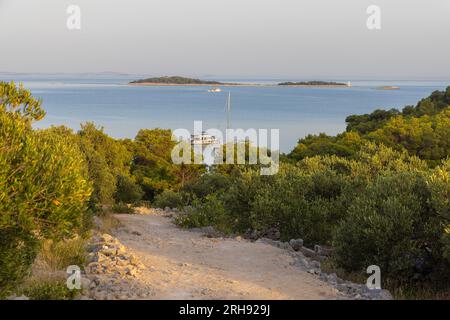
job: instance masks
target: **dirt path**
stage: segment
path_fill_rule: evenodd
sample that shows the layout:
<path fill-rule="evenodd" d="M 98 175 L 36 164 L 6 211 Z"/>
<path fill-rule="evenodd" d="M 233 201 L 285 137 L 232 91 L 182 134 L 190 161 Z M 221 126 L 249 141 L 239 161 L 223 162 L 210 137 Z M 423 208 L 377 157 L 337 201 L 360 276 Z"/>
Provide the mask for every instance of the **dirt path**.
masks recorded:
<path fill-rule="evenodd" d="M 264 243 L 235 239 L 213 239 L 204 237 L 201 233 L 183 230 L 175 226 L 168 217 L 154 215 L 115 215 L 125 225 L 115 235 L 146 267 L 145 271 L 138 276 L 138 280 L 154 288 L 153 299 L 336 299 L 340 296 L 333 287 L 319 280 L 293 264 L 293 259 L 287 251 Z"/>

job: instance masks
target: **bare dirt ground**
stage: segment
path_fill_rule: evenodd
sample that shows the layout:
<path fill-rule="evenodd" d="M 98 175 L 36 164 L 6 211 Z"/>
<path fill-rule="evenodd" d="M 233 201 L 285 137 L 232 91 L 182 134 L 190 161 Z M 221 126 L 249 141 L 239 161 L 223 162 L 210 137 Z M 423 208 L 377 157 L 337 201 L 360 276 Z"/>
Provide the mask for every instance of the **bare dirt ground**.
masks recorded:
<path fill-rule="evenodd" d="M 337 299 L 342 298 L 335 288 L 294 265 L 292 256 L 285 250 L 263 243 L 231 238 L 207 238 L 200 233 L 180 229 L 172 223 L 170 218 L 159 215 L 115 215 L 123 225 L 114 235 L 145 265 L 145 270 L 138 275 L 137 281 L 150 286 L 154 289 L 151 299 Z"/>

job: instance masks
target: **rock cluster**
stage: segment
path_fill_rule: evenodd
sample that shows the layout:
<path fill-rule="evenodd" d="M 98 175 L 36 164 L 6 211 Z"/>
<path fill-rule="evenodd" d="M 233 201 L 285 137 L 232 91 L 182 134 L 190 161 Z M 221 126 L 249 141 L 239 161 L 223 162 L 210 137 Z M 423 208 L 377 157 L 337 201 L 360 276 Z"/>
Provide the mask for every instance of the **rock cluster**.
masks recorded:
<path fill-rule="evenodd" d="M 116 274 L 123 277 L 132 276 L 130 277 L 136 276 L 138 272 L 145 267 L 132 255 L 128 253 L 123 245 L 115 238 L 107 234 L 103 234 L 101 237 L 97 237 L 90 246 L 88 250 L 90 251 L 89 256 L 88 272 L 92 274 Z"/>
<path fill-rule="evenodd" d="M 82 290 L 83 294 L 80 299 L 112 300 L 117 299 L 123 300 L 128 299 L 144 299 L 151 295 L 151 288 L 142 284 L 136 280 L 136 276 L 146 268 L 136 257 L 129 253 L 119 240 L 108 234 L 103 235 L 94 237 L 88 249 L 89 253 L 89 262 L 86 268 L 86 273 L 82 278 Z"/>
<path fill-rule="evenodd" d="M 331 253 L 331 248 L 324 247 L 316 245 L 314 250 L 304 247 L 302 239 L 293 239 L 288 242 L 275 241 L 270 239 L 261 238 L 256 241 L 270 244 L 282 249 L 288 250 L 293 258 L 293 262 L 292 264 L 301 268 L 311 274 L 317 276 L 321 280 L 331 285 L 345 297 L 347 298 L 359 300 L 389 300 L 393 299 L 392 295 L 387 290 L 369 289 L 366 285 L 353 283 L 339 278 L 335 273 L 329 274 L 321 271 L 321 261 L 325 260 Z"/>

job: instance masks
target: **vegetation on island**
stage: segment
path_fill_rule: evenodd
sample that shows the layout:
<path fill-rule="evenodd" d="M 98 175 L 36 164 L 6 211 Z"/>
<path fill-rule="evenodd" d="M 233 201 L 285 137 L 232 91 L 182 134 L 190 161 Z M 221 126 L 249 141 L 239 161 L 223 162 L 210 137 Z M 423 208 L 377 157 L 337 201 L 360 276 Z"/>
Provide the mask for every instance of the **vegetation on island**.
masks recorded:
<path fill-rule="evenodd" d="M 102 215 L 104 206 L 123 213 L 134 211 L 130 207 L 140 205 L 181 208 L 188 213 L 176 220 L 183 227 L 213 226 L 224 234 L 262 234 L 269 230 L 278 229 L 281 240 L 302 238 L 307 246 L 318 244 L 333 247 L 333 253 L 329 263 L 340 272 L 364 275 L 368 265 L 379 265 L 382 271 L 383 286 L 407 297 L 415 297 L 414 293 L 426 290 L 448 298 L 450 279 L 450 86 L 445 92 L 437 91 L 414 106 L 408 106 L 401 110 L 377 110 L 370 114 L 348 116 L 346 131 L 336 136 L 322 134 L 303 137 L 292 152 L 281 157 L 280 172 L 272 176 L 261 176 L 257 166 L 241 165 L 212 166 L 208 172 L 203 165 L 172 164 L 170 155 L 174 143 L 171 130 L 161 129 L 143 129 L 132 139 L 113 139 L 92 123 L 84 123 L 77 132 L 62 126 L 36 130 L 31 125 L 45 116 L 40 101 L 34 99 L 28 91 L 11 83 L 0 83 L 0 297 L 5 297 L 18 289 L 27 278 L 35 259 L 44 260 L 55 268 L 71 264 L 83 264 L 83 239 L 89 235 L 93 217 Z M 35 283 L 24 292 L 39 298 L 62 296 L 68 299 L 72 297 L 62 286 Z M 50 259 L 51 254 L 58 254 L 58 259 Z M 71 254 L 64 253 L 70 246 Z"/>
<path fill-rule="evenodd" d="M 324 81 L 303 81 L 301 82 L 282 82 L 277 85 L 282 86 L 347 86 L 347 84 L 345 83 L 336 82 Z"/>
<path fill-rule="evenodd" d="M 147 83 L 160 84 L 168 84 L 189 85 L 222 85 L 226 83 L 224 83 L 216 81 L 208 81 L 199 79 L 182 77 L 180 76 L 165 76 L 161 77 L 157 77 L 142 79 L 130 82 L 130 84 L 143 84 Z"/>

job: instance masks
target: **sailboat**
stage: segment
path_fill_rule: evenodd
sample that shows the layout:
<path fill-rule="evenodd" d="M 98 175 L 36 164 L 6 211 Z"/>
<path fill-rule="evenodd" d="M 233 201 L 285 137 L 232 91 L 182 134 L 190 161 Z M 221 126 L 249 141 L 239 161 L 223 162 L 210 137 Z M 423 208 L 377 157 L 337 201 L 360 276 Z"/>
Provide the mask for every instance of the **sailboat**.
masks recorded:
<path fill-rule="evenodd" d="M 205 132 L 200 133 L 202 134 L 192 135 L 191 136 L 191 145 L 200 145 L 203 147 L 210 145 L 220 145 L 220 141 L 214 136 L 210 135 Z M 229 92 L 226 106 L 227 116 L 227 129 L 230 129 L 231 117 L 230 118 L 231 110 L 231 92 Z"/>

